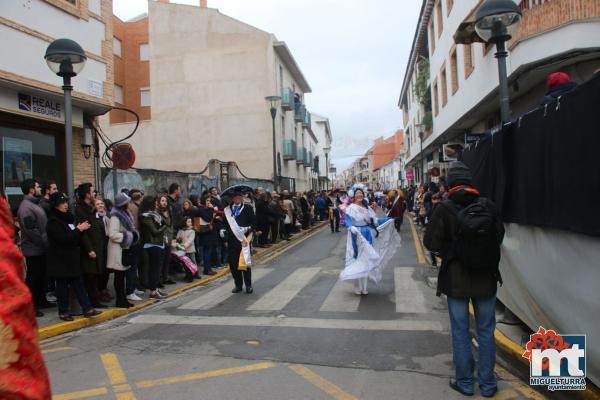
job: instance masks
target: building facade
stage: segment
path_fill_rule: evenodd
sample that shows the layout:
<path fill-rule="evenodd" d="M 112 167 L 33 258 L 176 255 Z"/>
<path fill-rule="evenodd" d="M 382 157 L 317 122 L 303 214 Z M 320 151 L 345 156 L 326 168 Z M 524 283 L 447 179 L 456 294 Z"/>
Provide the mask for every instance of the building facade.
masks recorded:
<path fill-rule="evenodd" d="M 398 105 L 402 109 L 407 145 L 405 160 L 406 168 L 412 170 L 413 184 L 435 179 L 438 172 L 443 177 L 452 158 L 443 154 L 443 144 L 465 145 L 465 134 L 477 134 L 486 132 L 499 125 L 498 73 L 494 46 L 483 43 L 455 45 L 454 37 L 461 23 L 474 21 L 475 12 L 484 0 L 453 1 L 449 0 L 424 0 L 416 30 Z M 551 72 L 566 71 L 576 83 L 586 80 L 600 65 L 597 39 L 600 35 L 600 0 L 550 0 L 542 1 L 522 0 L 517 2 L 521 7 L 523 15 L 518 31 L 508 44 L 509 54 L 508 63 L 509 85 L 512 116 L 518 116 L 536 107 L 546 91 L 545 79 Z"/>
<path fill-rule="evenodd" d="M 329 121 L 326 117 L 311 113 L 312 125 L 312 130 L 317 140 L 317 143 L 315 157 L 315 164 L 314 168 L 317 176 L 318 182 L 316 190 L 327 190 L 332 188 L 332 184 L 330 172 L 331 164 L 330 156 L 331 152 L 332 136 Z"/>
<path fill-rule="evenodd" d="M 285 42 L 278 41 L 275 36 L 222 14 L 216 9 L 207 8 L 204 2 L 199 7 L 150 1 L 148 14 L 127 22 L 116 21 L 115 40 L 121 41 L 122 63 L 116 55 L 115 93 L 123 93 L 114 100 L 135 111 L 142 121 L 137 134 L 129 140 L 137 154 L 135 167 L 184 172 L 199 172 L 212 159 L 236 163 L 245 176 L 257 179 L 273 180 L 273 156 L 272 121 L 265 96 L 278 95 L 282 97 L 275 119 L 276 145 L 276 174 L 282 190 L 309 190 L 318 184 L 317 174 L 313 170 L 318 141 L 312 131 L 311 116 L 305 105 L 305 96 L 311 89 Z M 130 118 L 122 112 L 112 112 L 105 129 L 113 139 L 125 136 L 134 128 Z"/>
<path fill-rule="evenodd" d="M 66 190 L 66 170 L 65 155 L 67 151 L 73 153 L 75 185 L 84 182 L 98 183 L 97 160 L 91 147 L 82 148 L 82 144 L 92 144 L 94 140 L 91 127 L 96 116 L 106 113 L 113 104 L 113 49 L 112 0 L 15 0 L 0 2 L 0 53 L 0 127 L 2 183 L 1 189 L 7 194 L 13 207 L 21 198 L 20 182 L 30 177 L 41 182 L 55 180 L 61 190 Z M 64 120 L 64 110 L 62 80 L 49 69 L 44 59 L 46 49 L 50 43 L 59 38 L 68 38 L 80 44 L 85 51 L 87 60 L 83 71 L 73 79 L 73 148 L 65 149 Z"/>

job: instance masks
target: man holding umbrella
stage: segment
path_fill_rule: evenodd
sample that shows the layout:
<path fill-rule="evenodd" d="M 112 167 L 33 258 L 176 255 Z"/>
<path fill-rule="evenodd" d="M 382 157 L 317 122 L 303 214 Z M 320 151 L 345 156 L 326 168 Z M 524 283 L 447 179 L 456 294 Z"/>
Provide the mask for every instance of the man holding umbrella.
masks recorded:
<path fill-rule="evenodd" d="M 231 292 L 236 293 L 241 292 L 245 283 L 247 293 L 253 293 L 251 278 L 251 256 L 250 245 L 256 222 L 254 211 L 250 205 L 245 205 L 243 201 L 244 194 L 254 192 L 251 187 L 244 185 L 236 185 L 227 189 L 221 194 L 221 198 L 228 199 L 230 204 L 224 209 L 225 217 L 225 229 L 221 230 L 221 237 L 226 238 L 228 246 L 228 259 L 231 273 L 234 279 L 235 287 Z"/>

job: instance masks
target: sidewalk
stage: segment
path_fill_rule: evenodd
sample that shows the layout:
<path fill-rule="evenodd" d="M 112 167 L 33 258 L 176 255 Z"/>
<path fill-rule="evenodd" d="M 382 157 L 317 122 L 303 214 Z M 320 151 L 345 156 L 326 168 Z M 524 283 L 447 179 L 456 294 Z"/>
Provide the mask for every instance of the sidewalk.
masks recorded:
<path fill-rule="evenodd" d="M 48 308 L 43 310 L 45 314 L 44 317 L 37 318 L 39 339 L 42 340 L 87 327 L 96 325 L 115 318 L 132 313 L 157 303 L 157 300 L 149 299 L 144 299 L 143 301 L 135 302 L 135 306 L 128 309 L 120 308 L 112 308 L 102 309 L 102 314 L 91 318 L 76 317 L 75 321 L 65 322 L 59 319 L 57 312 L 55 308 Z M 258 264 L 269 260 L 283 253 L 328 224 L 319 221 L 316 225 L 306 230 L 293 234 L 291 242 L 283 240 L 267 248 L 258 248 L 253 257 L 254 262 Z M 207 276 L 203 276 L 202 278 L 190 283 L 179 281 L 175 284 L 167 286 L 165 290 L 168 292 L 168 299 L 188 290 L 220 278 L 229 274 L 229 267 L 226 266 L 217 271 L 217 275 Z M 109 282 L 109 289 L 113 291 L 112 285 Z"/>
<path fill-rule="evenodd" d="M 494 334 L 499 352 L 503 354 L 512 365 L 523 372 L 528 376 L 529 364 L 527 360 L 521 356 L 525 351 L 525 345 L 530 340 L 530 336 L 533 332 L 525 324 L 509 325 L 501 322 L 504 317 L 503 305 L 497 305 L 496 310 L 496 319 L 497 321 L 496 330 Z M 426 263 L 424 266 L 424 276 L 428 285 L 435 290 L 437 286 L 437 278 L 442 259 L 438 258 L 436 267 L 432 266 L 432 261 L 430 252 L 426 250 L 423 244 L 423 238 L 425 231 L 415 225 L 413 215 L 410 211 L 407 216 L 411 225 L 413 225 L 419 238 L 419 244 L 425 253 Z M 596 400 L 600 399 L 600 389 L 588 380 L 587 390 L 577 392 L 574 396 L 581 399 L 588 400 Z M 470 305 L 470 315 L 474 317 L 473 309 Z"/>

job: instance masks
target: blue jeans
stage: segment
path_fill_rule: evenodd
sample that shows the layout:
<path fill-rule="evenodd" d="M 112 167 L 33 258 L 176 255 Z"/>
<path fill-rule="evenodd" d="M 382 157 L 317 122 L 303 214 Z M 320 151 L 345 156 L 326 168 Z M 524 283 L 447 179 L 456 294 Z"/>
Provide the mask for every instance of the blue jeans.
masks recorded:
<path fill-rule="evenodd" d="M 453 352 L 453 360 L 456 371 L 456 383 L 465 392 L 474 393 L 474 361 L 471 348 L 471 340 L 469 330 L 469 299 L 448 297 L 448 307 L 451 325 Z M 495 316 L 496 295 L 485 298 L 475 298 L 471 299 L 474 309 L 479 348 L 479 357 L 478 372 L 480 389 L 482 394 L 490 394 L 497 386 L 496 376 L 494 372 L 495 360 L 495 344 L 494 333 L 496 321 Z"/>
<path fill-rule="evenodd" d="M 217 246 L 204 246 L 202 247 L 203 259 L 203 270 L 205 274 L 211 269 L 212 265 L 212 259 L 215 254 L 216 256 L 217 250 Z"/>

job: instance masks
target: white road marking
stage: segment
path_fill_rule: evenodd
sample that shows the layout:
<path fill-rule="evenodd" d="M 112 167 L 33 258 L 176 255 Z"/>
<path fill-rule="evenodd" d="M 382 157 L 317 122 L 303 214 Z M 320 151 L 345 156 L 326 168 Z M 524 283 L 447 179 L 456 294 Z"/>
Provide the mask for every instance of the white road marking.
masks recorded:
<path fill-rule="evenodd" d="M 338 280 L 330 292 L 320 309 L 320 311 L 340 312 L 358 312 L 361 297 L 356 295 L 354 292 L 354 287 L 352 283 L 345 282 Z"/>
<path fill-rule="evenodd" d="M 230 326 L 253 327 L 277 327 L 294 328 L 327 329 L 361 330 L 368 331 L 442 331 L 443 327 L 440 321 L 412 320 L 405 319 L 395 320 L 358 320 L 336 319 L 261 317 L 244 317 L 240 316 L 230 317 L 196 316 L 152 315 L 138 315 L 127 322 L 134 324 L 150 324 L 208 326 Z"/>
<path fill-rule="evenodd" d="M 227 284 L 221 284 L 220 286 L 203 294 L 191 301 L 179 307 L 179 309 L 192 310 L 208 310 L 222 303 L 234 295 L 231 291 L 232 287 Z M 256 269 L 252 269 L 253 284 L 269 273 L 273 271 L 273 269 L 260 268 Z"/>
<path fill-rule="evenodd" d="M 395 289 L 395 294 L 396 312 L 401 313 L 425 313 L 429 311 L 426 306 L 422 289 L 416 281 L 412 277 L 414 270 L 413 268 L 402 268 L 398 267 L 394 269 Z"/>
<path fill-rule="evenodd" d="M 309 268 L 300 268 L 296 270 L 284 280 L 247 308 L 247 310 L 258 311 L 271 311 L 282 310 L 319 272 L 322 268 L 314 267 Z"/>

